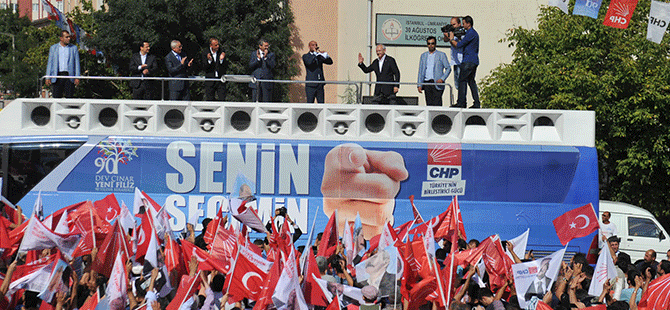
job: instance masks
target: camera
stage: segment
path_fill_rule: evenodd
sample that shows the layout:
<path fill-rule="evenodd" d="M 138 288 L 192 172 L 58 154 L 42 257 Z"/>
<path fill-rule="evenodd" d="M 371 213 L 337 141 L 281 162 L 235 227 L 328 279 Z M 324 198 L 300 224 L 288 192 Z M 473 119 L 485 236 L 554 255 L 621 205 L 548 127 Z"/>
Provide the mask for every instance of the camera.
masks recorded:
<path fill-rule="evenodd" d="M 455 37 L 458 37 L 459 39 L 463 36 L 465 35 L 466 31 L 463 27 L 454 28 L 451 24 L 446 24 L 445 26 L 441 27 L 441 31 L 444 33 L 453 32 Z"/>

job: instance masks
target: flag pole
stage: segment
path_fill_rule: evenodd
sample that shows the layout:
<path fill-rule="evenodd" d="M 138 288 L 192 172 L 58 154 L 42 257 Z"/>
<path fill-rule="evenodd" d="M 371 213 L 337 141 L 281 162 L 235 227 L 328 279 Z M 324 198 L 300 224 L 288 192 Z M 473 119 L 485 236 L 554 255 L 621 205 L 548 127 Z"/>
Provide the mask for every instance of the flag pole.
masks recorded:
<path fill-rule="evenodd" d="M 116 222 L 117 226 L 118 225 L 122 235 L 121 237 L 123 242 L 124 249 L 128 258 L 129 260 L 131 255 L 127 248 L 125 232 L 124 233 L 123 228 L 120 224 L 118 220 Z"/>
<path fill-rule="evenodd" d="M 234 272 L 238 259 L 240 251 L 240 245 L 238 245 L 238 247 L 235 259 L 233 263 L 233 265 L 229 274 L 229 277 L 226 277 L 232 279 L 228 282 L 228 286 L 226 290 L 226 296 L 229 292 L 232 281 L 233 275 L 234 277 Z"/>
<path fill-rule="evenodd" d="M 441 279 L 439 273 L 439 269 L 434 254 L 430 255 L 432 259 L 429 261 L 429 265 L 433 270 L 435 273 L 437 279 L 438 285 L 440 292 L 440 296 L 444 304 L 446 309 L 448 305 L 447 305 L 444 294 L 444 290 L 442 286 Z M 422 242 L 424 246 L 424 248 L 427 254 L 428 254 L 428 250 L 426 246 L 425 242 Z M 427 229 L 431 229 L 430 225 Z"/>
<path fill-rule="evenodd" d="M 194 276 L 195 278 L 192 283 L 189 287 L 187 291 L 188 292 L 192 289 L 195 284 L 195 283 L 199 277 L 199 276 L 201 272 L 202 271 L 198 271 Z M 179 304 L 178 309 L 181 308 L 181 307 L 188 298 L 185 297 L 190 297 L 187 295 L 183 297 L 186 299 L 182 299 Z"/>
<path fill-rule="evenodd" d="M 93 244 L 94 248 L 97 248 L 95 231 L 94 229 L 94 225 L 92 213 L 93 213 L 93 208 L 91 207 L 90 206 L 89 211 L 90 219 L 92 235 L 93 237 Z"/>

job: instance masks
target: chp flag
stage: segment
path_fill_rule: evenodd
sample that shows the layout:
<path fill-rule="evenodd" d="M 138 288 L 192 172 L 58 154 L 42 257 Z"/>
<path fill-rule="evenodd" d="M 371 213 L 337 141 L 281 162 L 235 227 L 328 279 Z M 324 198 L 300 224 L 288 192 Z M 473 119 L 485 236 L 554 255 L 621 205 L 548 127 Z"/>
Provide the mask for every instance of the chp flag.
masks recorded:
<path fill-rule="evenodd" d="M 604 25 L 609 26 L 616 28 L 625 29 L 627 28 L 633 15 L 633 13 L 637 5 L 638 0 L 611 0 L 609 7 L 603 22 Z"/>
<path fill-rule="evenodd" d="M 652 1 L 650 9 L 647 33 L 647 40 L 660 44 L 668 27 L 668 23 L 670 22 L 670 3 L 663 2 L 657 1 Z"/>
<path fill-rule="evenodd" d="M 561 244 L 565 246 L 570 240 L 577 238 L 586 236 L 599 229 L 598 219 L 592 204 L 591 203 L 569 211 L 553 220 L 553 223 Z"/>

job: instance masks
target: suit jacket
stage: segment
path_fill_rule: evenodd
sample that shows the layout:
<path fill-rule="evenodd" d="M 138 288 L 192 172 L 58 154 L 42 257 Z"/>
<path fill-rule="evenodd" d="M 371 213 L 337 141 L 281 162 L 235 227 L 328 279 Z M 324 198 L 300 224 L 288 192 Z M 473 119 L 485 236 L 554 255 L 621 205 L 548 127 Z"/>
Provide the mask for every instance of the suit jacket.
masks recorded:
<path fill-rule="evenodd" d="M 158 69 L 158 64 L 157 64 L 155 56 L 147 53 L 146 59 L 146 63 L 149 73 L 145 75 L 142 73 L 145 69 L 138 69 L 142 64 L 140 53 L 134 53 L 130 60 L 129 66 L 130 76 L 135 77 L 150 76 L 154 76 Z M 134 88 L 138 88 L 146 81 L 139 80 L 130 80 L 130 87 Z"/>
<path fill-rule="evenodd" d="M 332 65 L 333 61 L 331 57 L 326 58 L 321 55 L 315 55 L 309 52 L 302 56 L 303 61 L 306 69 L 306 81 L 325 81 L 323 70 L 323 64 Z M 325 84 L 311 83 L 307 83 L 306 86 L 309 87 L 315 87 Z"/>
<path fill-rule="evenodd" d="M 188 78 L 188 67 L 187 65 L 190 60 L 187 59 L 186 63 L 183 64 L 178 60 L 173 51 L 171 51 L 166 55 L 165 60 L 166 66 L 170 77 Z M 169 84 L 170 90 L 178 91 L 182 90 L 186 87 L 188 87 L 188 81 L 179 80 L 181 81 L 170 81 Z M 182 54 L 181 57 L 185 57 L 187 56 Z"/>
<path fill-rule="evenodd" d="M 443 52 L 437 50 L 434 52 L 435 56 L 435 60 L 434 64 L 433 71 L 434 80 L 436 81 L 440 79 L 445 81 L 451 72 L 450 64 L 446 54 Z M 428 50 L 421 55 L 420 59 L 419 70 L 417 79 L 417 83 L 421 83 L 425 81 L 425 75 L 426 71 L 427 59 L 429 54 Z M 443 90 L 444 86 L 439 85 L 435 87 L 439 90 Z"/>
<path fill-rule="evenodd" d="M 69 75 L 76 76 L 80 76 L 80 63 L 78 49 L 76 45 L 70 44 L 66 47 L 68 57 L 67 66 Z M 50 47 L 47 66 L 46 75 L 50 76 L 54 76 L 58 75 L 59 69 L 59 47 L 60 43 L 56 43 Z M 52 77 L 51 82 L 55 84 L 56 79 Z M 75 81 L 72 78 L 71 81 Z"/>
<path fill-rule="evenodd" d="M 535 280 L 534 278 L 524 296 L 524 300 L 529 301 L 532 297 L 533 296 L 537 296 L 541 299 L 546 292 L 538 292 L 535 286 Z M 544 280 L 544 284 L 547 291 L 551 290 L 551 286 L 550 288 L 549 285 L 551 281 L 551 279 L 545 276 Z"/>
<path fill-rule="evenodd" d="M 222 62 L 218 59 L 223 51 L 220 47 L 216 54 L 216 59 L 212 59 L 211 64 L 208 60 L 208 54 L 211 53 L 210 48 L 211 47 L 207 47 L 201 54 L 202 68 L 204 70 L 206 78 L 217 78 L 216 74 L 218 71 L 218 78 L 220 78 L 226 74 L 228 66 L 228 58 L 226 57 Z"/>
<path fill-rule="evenodd" d="M 252 76 L 258 79 L 273 79 L 273 75 L 272 71 L 275 66 L 275 55 L 273 52 L 269 52 L 264 58 L 259 60 L 257 57 L 257 50 L 253 50 L 250 55 L 249 67 L 252 72 Z M 250 82 L 249 86 L 252 88 L 256 88 L 256 84 Z"/>
<path fill-rule="evenodd" d="M 380 72 L 379 67 L 379 60 L 378 58 L 373 61 L 370 66 L 366 67 L 363 63 L 359 63 L 359 67 L 366 73 L 374 71 L 376 75 L 377 81 L 382 82 L 400 82 L 400 72 L 397 65 L 396 60 L 387 54 L 381 70 Z M 380 84 L 375 86 L 375 96 L 382 94 L 387 95 L 393 94 L 393 87 L 399 87 L 399 84 L 391 85 Z"/>

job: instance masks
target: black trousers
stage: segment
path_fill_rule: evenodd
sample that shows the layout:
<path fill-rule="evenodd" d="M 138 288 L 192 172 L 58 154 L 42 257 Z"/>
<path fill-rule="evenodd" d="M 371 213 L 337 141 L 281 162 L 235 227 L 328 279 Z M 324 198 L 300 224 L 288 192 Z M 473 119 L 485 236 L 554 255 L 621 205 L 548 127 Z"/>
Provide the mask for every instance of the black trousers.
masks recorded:
<path fill-rule="evenodd" d="M 132 98 L 135 100 L 152 100 L 153 98 L 153 86 L 151 82 L 152 81 L 141 81 L 138 87 L 136 88 L 132 88 Z"/>
<path fill-rule="evenodd" d="M 205 82 L 205 101 L 214 101 L 216 100 L 221 101 L 225 101 L 226 94 L 227 92 L 225 83 L 221 82 Z"/>
<path fill-rule="evenodd" d="M 474 101 L 472 108 L 479 108 L 480 104 L 477 86 L 475 80 L 476 70 L 478 65 L 471 63 L 462 63 L 460 66 L 460 70 L 458 92 L 458 98 L 455 107 L 465 108 L 467 106 L 466 101 L 467 91 L 467 87 L 470 87 L 472 96 Z"/>
<path fill-rule="evenodd" d="M 252 88 L 252 101 L 255 102 L 272 102 L 272 90 L 273 86 L 272 83 L 259 83 L 258 87 L 256 88 Z"/>
<path fill-rule="evenodd" d="M 397 103 L 397 98 L 395 93 L 387 94 L 379 93 L 381 94 L 376 95 L 371 99 L 371 103 L 374 104 L 385 104 L 396 105 Z"/>
<path fill-rule="evenodd" d="M 180 90 L 176 90 L 170 89 L 169 95 L 169 99 L 172 100 L 178 100 L 189 101 L 190 99 L 190 94 L 189 89 L 188 87 L 184 87 L 184 88 Z"/>
<path fill-rule="evenodd" d="M 69 79 L 58 78 L 55 83 L 52 83 L 52 94 L 53 98 L 72 98 L 74 95 L 74 89 L 75 87 L 73 82 Z M 71 75 L 66 71 L 58 72 L 58 76 L 67 76 Z"/>
<path fill-rule="evenodd" d="M 443 104 L 442 98 L 444 91 L 444 89 L 440 90 L 439 91 L 435 85 L 423 85 L 422 88 L 423 89 L 426 101 L 426 105 L 431 106 L 442 106 Z M 428 80 L 423 82 L 430 83 L 434 83 L 434 80 Z"/>
<path fill-rule="evenodd" d="M 305 87 L 306 95 L 306 102 L 309 103 L 314 103 L 315 98 L 318 104 L 319 103 L 324 103 L 325 99 L 325 97 L 324 84 L 319 84 L 319 85 L 315 87 L 307 86 Z"/>

